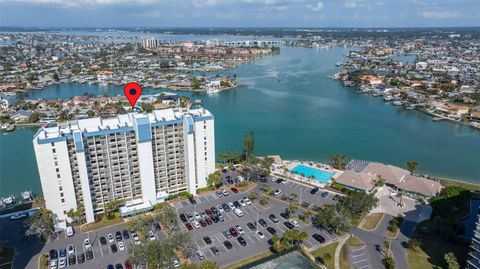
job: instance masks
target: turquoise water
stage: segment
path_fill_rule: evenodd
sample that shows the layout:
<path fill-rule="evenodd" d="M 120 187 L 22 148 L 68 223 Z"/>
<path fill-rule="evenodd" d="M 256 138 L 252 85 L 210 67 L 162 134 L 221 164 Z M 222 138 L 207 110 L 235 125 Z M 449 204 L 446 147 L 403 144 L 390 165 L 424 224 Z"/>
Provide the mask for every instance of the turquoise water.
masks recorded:
<path fill-rule="evenodd" d="M 250 64 L 241 65 L 226 73 L 238 75 L 238 79 L 245 87 L 212 95 L 183 93 L 181 94 L 205 101 L 203 106 L 215 114 L 216 153 L 231 150 L 241 151 L 245 134 L 249 131 L 254 131 L 256 144 L 255 153 L 259 155 L 266 154 L 278 154 L 285 159 L 309 160 L 327 163 L 330 155 L 337 153 L 345 154 L 355 159 L 372 160 L 403 166 L 406 160 L 415 160 L 420 163 L 419 172 L 434 175 L 480 183 L 480 131 L 447 122 L 433 122 L 431 117 L 417 111 L 408 111 L 385 103 L 379 98 L 354 93 L 354 89 L 344 87 L 327 77 L 340 70 L 334 65 L 341 60 L 348 50 L 341 48 L 321 50 L 293 47 L 284 47 L 279 55 L 263 57 Z M 22 128 L 5 135 L 0 134 L 0 196 L 28 189 L 41 190 L 31 140 L 36 130 Z M 81 84 L 66 84 L 33 91 L 30 98 L 62 98 L 82 94 L 86 91 L 97 94 L 118 95 L 122 93 L 122 87 Z M 162 90 L 145 89 L 145 93 L 154 93 Z"/>
<path fill-rule="evenodd" d="M 327 183 L 329 180 L 333 175 L 333 174 L 328 172 L 316 169 L 302 165 L 297 165 L 290 171 L 295 172 L 306 177 L 308 177 L 313 176 L 315 180 L 316 180 L 322 183 Z"/>
<path fill-rule="evenodd" d="M 301 253 L 293 252 L 277 258 L 250 268 L 251 269 L 315 269 L 315 267 L 311 264 L 309 262 Z"/>

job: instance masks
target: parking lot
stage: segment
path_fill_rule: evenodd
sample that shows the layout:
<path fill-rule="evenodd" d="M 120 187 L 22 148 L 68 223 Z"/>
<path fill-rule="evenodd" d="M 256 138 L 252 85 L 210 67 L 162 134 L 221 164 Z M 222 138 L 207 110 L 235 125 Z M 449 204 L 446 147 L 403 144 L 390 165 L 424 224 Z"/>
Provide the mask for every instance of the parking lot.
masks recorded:
<path fill-rule="evenodd" d="M 268 250 L 270 246 L 268 241 L 273 237 L 271 233 L 267 231 L 267 227 L 273 227 L 280 237 L 288 229 L 284 223 L 288 220 L 283 218 L 280 214 L 284 212 L 288 206 L 288 203 L 278 198 L 274 198 L 269 201 L 267 208 L 255 202 L 249 205 L 239 207 L 244 215 L 240 217 L 234 214 L 232 210 L 220 212 L 225 221 L 218 221 L 204 227 L 201 226 L 189 231 L 198 249 L 202 251 L 206 259 L 216 261 L 222 266 L 233 263 L 258 254 Z M 233 193 L 230 189 L 230 185 L 226 182 L 224 188 L 230 193 L 226 197 L 214 193 L 204 196 L 195 198 L 196 204 L 187 201 L 183 201 L 175 205 L 178 215 L 189 213 L 193 215 L 196 211 L 199 215 L 207 209 L 226 203 L 232 203 L 248 196 L 253 191 L 261 193 L 260 186 L 264 183 L 259 183 L 255 188 L 247 192 Z M 320 206 L 326 203 L 336 203 L 332 199 L 334 194 L 330 194 L 323 199 L 320 195 L 323 190 L 313 195 L 310 192 L 312 187 L 305 186 L 294 182 L 288 181 L 284 183 L 277 183 L 269 178 L 265 183 L 269 184 L 273 190 L 280 189 L 282 193 L 288 195 L 294 192 L 298 194 L 299 201 L 307 201 L 312 205 Z M 305 224 L 297 219 L 299 226 L 294 228 L 307 232 L 310 236 L 304 243 L 309 249 L 321 244 L 311 237 L 315 233 L 321 235 L 327 242 L 335 238 L 335 236 L 310 224 Z M 244 233 L 228 238 L 226 237 L 223 232 L 238 225 L 240 226 Z M 274 223 L 269 217 L 272 213 L 278 218 L 278 222 Z M 239 236 L 245 239 L 246 245 L 242 246 L 238 241 Z M 227 248 L 223 242 L 228 241 L 233 245 L 231 249 Z M 256 224 L 256 228 L 253 230 L 248 227 L 247 223 Z M 262 219 L 266 222 L 266 228 L 258 223 Z M 264 238 L 256 235 L 255 231 L 259 231 L 263 234 Z M 219 250 L 217 254 L 212 251 L 211 247 L 215 247 Z M 193 261 L 200 262 L 199 257 L 193 257 Z M 188 224 L 197 219 L 194 217 L 188 220 Z M 205 242 L 204 237 L 211 239 L 211 243 Z M 181 228 L 187 230 L 184 224 Z M 201 215 L 199 219 L 204 218 Z"/>
<path fill-rule="evenodd" d="M 350 256 L 349 254 L 351 265 L 352 263 L 353 268 L 363 269 L 372 268 L 374 268 L 370 266 L 369 259 L 369 255 L 368 250 L 366 246 L 361 246 L 363 247 L 351 247 L 350 250 Z"/>

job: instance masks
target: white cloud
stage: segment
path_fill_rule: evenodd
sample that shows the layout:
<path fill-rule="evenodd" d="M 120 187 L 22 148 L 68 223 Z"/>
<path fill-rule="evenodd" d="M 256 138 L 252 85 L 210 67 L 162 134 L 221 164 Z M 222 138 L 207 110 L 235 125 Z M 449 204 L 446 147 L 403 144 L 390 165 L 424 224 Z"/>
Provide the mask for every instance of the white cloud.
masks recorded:
<path fill-rule="evenodd" d="M 44 5 L 51 5 L 69 7 L 104 5 L 129 4 L 138 4 L 142 5 L 155 3 L 160 1 L 156 0 L 70 0 L 66 1 L 62 0 L 0 0 L 0 3 L 5 2 L 22 3 L 26 3 Z"/>
<path fill-rule="evenodd" d="M 432 19 L 444 19 L 459 18 L 460 16 L 458 12 L 456 11 L 422 11 L 424 12 L 420 12 L 420 15 L 425 18 Z"/>
<path fill-rule="evenodd" d="M 324 5 L 322 2 L 318 2 L 317 4 L 312 6 L 313 5 L 308 5 L 306 6 L 316 12 L 318 12 L 323 9 Z"/>
<path fill-rule="evenodd" d="M 200 7 L 209 6 L 215 5 L 219 2 L 216 0 L 193 0 L 193 5 L 197 7 Z"/>
<path fill-rule="evenodd" d="M 360 7 L 361 5 L 358 0 L 347 0 L 344 2 L 344 6 L 345 8 L 349 8 L 351 9 Z"/>

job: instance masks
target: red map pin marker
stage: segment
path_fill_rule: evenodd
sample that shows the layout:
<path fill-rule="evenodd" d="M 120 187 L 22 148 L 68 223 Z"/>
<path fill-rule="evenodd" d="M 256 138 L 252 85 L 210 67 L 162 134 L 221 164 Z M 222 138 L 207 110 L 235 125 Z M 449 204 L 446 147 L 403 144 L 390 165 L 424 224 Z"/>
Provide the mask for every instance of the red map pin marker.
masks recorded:
<path fill-rule="evenodd" d="M 142 92 L 142 88 L 141 87 L 138 83 L 134 82 L 129 82 L 131 83 L 126 84 L 124 88 L 124 94 L 127 98 L 132 107 L 132 109 L 135 105 Z"/>

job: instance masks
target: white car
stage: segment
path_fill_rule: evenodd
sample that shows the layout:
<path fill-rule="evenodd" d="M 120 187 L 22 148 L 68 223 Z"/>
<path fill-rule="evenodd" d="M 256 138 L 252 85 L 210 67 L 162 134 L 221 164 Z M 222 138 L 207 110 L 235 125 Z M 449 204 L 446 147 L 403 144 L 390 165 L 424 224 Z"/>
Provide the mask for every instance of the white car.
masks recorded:
<path fill-rule="evenodd" d="M 265 237 L 263 233 L 259 231 L 256 231 L 255 234 L 259 239 L 264 239 Z"/>
<path fill-rule="evenodd" d="M 240 234 L 244 234 L 244 230 L 243 229 L 240 225 L 236 225 L 235 227 L 238 233 Z"/>
<path fill-rule="evenodd" d="M 51 260 L 50 267 L 50 269 L 57 269 L 57 260 Z"/>
<path fill-rule="evenodd" d="M 125 246 L 123 242 L 118 242 L 117 246 L 118 244 L 118 249 L 121 251 L 125 250 Z"/>
<path fill-rule="evenodd" d="M 199 222 L 195 220 L 195 221 L 192 222 L 192 225 L 196 228 L 200 228 L 200 226 Z"/>
<path fill-rule="evenodd" d="M 233 210 L 234 214 L 238 216 L 238 217 L 242 217 L 243 215 L 243 214 L 242 210 L 238 209 L 239 208 L 234 208 Z"/>
<path fill-rule="evenodd" d="M 89 239 L 88 238 L 84 240 L 84 248 L 86 249 L 90 249 L 91 247 L 91 243 Z"/>
<path fill-rule="evenodd" d="M 72 226 L 67 226 L 66 233 L 67 236 L 70 237 L 74 235 L 74 231 Z"/>
<path fill-rule="evenodd" d="M 283 192 L 279 189 L 278 189 L 276 190 L 275 190 L 273 194 L 276 196 L 277 196 Z"/>
<path fill-rule="evenodd" d="M 243 200 L 246 204 L 247 205 L 251 205 L 252 203 L 249 198 L 245 197 L 244 196 Z"/>
<path fill-rule="evenodd" d="M 290 221 L 289 219 L 290 223 L 296 227 L 300 226 L 299 225 L 298 221 L 294 219 L 290 219 Z"/>
<path fill-rule="evenodd" d="M 241 199 L 238 201 L 242 207 L 247 206 L 247 205 L 243 199 Z"/>
<path fill-rule="evenodd" d="M 221 205 L 217 205 L 216 207 L 219 212 L 224 212 L 224 210 L 222 206 Z"/>
<path fill-rule="evenodd" d="M 148 233 L 148 237 L 150 241 L 152 241 L 156 239 L 155 234 L 154 235 L 153 231 L 149 231 Z"/>
<path fill-rule="evenodd" d="M 221 190 L 221 191 L 224 196 L 228 196 L 229 195 L 228 191 L 227 191 L 224 189 Z"/>
<path fill-rule="evenodd" d="M 235 208 L 236 208 L 232 202 L 229 202 L 228 205 L 233 211 Z"/>
<path fill-rule="evenodd" d="M 135 245 L 139 245 L 141 243 L 139 239 L 138 235 L 136 235 L 133 237 L 134 243 Z"/>
<path fill-rule="evenodd" d="M 180 267 L 180 263 L 179 263 L 178 259 L 174 259 L 173 262 L 173 267 L 176 268 Z"/>
<path fill-rule="evenodd" d="M 69 244 L 71 245 L 68 245 L 67 249 L 68 253 L 68 255 L 74 254 L 75 252 L 75 248 L 73 244 Z"/>
<path fill-rule="evenodd" d="M 199 213 L 195 211 L 194 213 L 193 211 L 193 214 L 196 219 L 200 219 L 201 217 Z"/>
<path fill-rule="evenodd" d="M 59 259 L 58 266 L 60 268 L 65 268 L 66 266 L 66 259 L 67 258 L 63 257 Z"/>
<path fill-rule="evenodd" d="M 114 239 L 113 234 L 109 233 L 111 234 L 108 234 L 107 239 L 108 237 L 108 242 L 111 243 L 115 242 L 114 241 Z"/>
<path fill-rule="evenodd" d="M 273 177 L 271 177 L 271 181 L 274 182 L 276 182 L 277 178 Z"/>
<path fill-rule="evenodd" d="M 287 182 L 287 180 L 283 179 L 281 183 L 285 185 Z"/>

